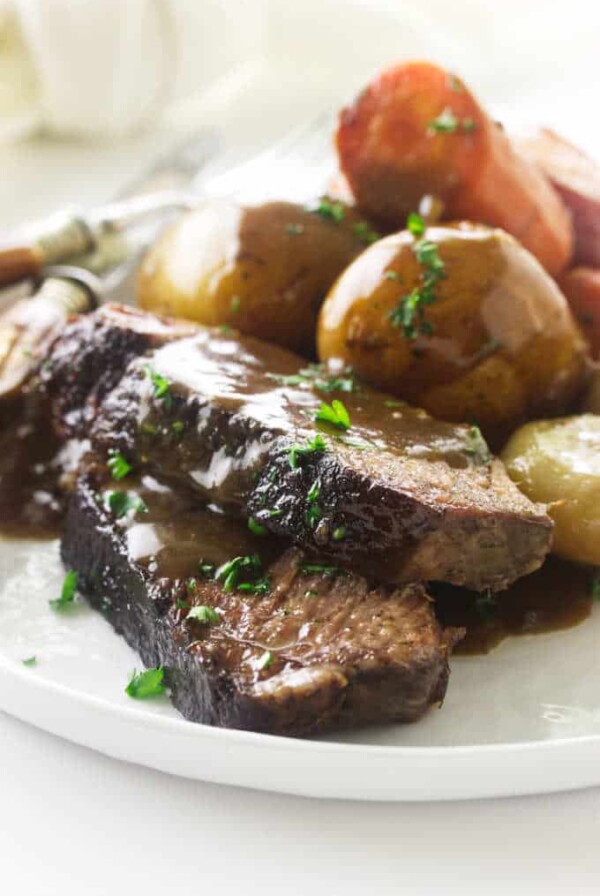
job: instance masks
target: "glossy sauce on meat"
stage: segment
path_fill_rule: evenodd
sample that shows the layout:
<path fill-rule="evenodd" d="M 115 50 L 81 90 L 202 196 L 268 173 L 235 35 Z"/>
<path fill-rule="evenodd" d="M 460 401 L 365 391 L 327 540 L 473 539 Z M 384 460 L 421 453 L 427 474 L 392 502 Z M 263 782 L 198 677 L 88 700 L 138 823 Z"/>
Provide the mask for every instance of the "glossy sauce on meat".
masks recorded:
<path fill-rule="evenodd" d="M 152 568 L 158 576 L 181 579 L 197 576 L 201 559 L 218 566 L 236 556 L 258 554 L 265 567 L 275 561 L 285 549 L 283 543 L 272 536 L 258 536 L 249 531 L 245 521 L 225 516 L 218 508 L 201 505 L 196 496 L 172 491 L 149 475 L 138 481 L 107 485 L 103 494 L 122 489 L 141 498 L 148 511 L 128 517 L 122 521 L 132 558 Z M 538 572 L 522 579 L 506 591 L 491 598 L 448 586 L 438 586 L 436 590 L 436 611 L 443 625 L 467 628 L 467 635 L 455 648 L 455 654 L 486 654 L 508 636 L 546 632 L 572 627 L 588 618 L 592 608 L 591 575 L 588 569 L 551 557 Z M 63 512 L 61 497 L 57 484 L 56 442 L 46 434 L 42 439 L 30 425 L 12 426 L 0 439 L 0 536 L 20 538 L 54 538 L 60 535 Z"/>

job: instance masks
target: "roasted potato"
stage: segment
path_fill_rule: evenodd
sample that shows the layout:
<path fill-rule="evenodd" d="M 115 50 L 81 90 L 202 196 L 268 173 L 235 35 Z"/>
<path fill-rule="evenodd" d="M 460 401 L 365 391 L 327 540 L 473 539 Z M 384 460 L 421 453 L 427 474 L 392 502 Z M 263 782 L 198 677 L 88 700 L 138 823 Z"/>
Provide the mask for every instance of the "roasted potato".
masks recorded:
<path fill-rule="evenodd" d="M 272 202 L 247 208 L 231 203 L 210 203 L 190 212 L 169 228 L 148 253 L 139 272 L 137 288 L 138 303 L 142 308 L 159 313 L 181 317 L 208 325 L 230 325 L 243 332 L 263 338 L 307 355 L 314 355 L 316 320 L 319 308 L 328 290 L 338 275 L 378 234 L 354 211 L 342 203 L 324 198 L 312 210 L 287 202 Z"/>
<path fill-rule="evenodd" d="M 422 233 L 423 222 L 417 219 L 412 233 L 406 230 L 377 242 L 352 263 L 334 284 L 321 310 L 318 329 L 318 349 L 321 360 L 340 358 L 375 386 L 426 409 L 439 418 L 452 421 L 474 420 L 494 446 L 499 446 L 520 423 L 535 416 L 563 414 L 583 386 L 587 369 L 586 346 L 562 293 L 533 256 L 504 231 L 468 224 L 429 227 Z"/>
<path fill-rule="evenodd" d="M 553 552 L 567 559 L 600 566 L 600 415 L 585 414 L 566 418 L 529 423 L 518 430 L 512 437 L 505 448 L 502 457 L 510 476 L 526 495 L 533 500 L 549 504 L 548 511 L 555 523 Z"/>

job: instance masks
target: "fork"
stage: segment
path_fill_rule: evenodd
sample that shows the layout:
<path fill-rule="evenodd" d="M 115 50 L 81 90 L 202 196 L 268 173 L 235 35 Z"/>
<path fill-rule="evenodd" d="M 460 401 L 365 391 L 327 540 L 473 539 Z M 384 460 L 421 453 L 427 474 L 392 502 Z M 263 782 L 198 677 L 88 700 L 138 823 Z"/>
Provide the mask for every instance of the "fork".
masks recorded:
<path fill-rule="evenodd" d="M 272 199 L 307 200 L 326 182 L 332 163 L 329 141 L 331 113 L 321 113 L 244 162 L 234 151 L 215 157 L 198 170 L 202 158 L 198 156 L 198 135 L 187 141 L 136 182 L 127 197 L 89 211 L 70 209 L 59 212 L 47 219 L 29 224 L 19 236 L 0 245 L 0 286 L 41 275 L 48 266 L 67 261 L 101 273 L 129 261 L 151 242 L 170 215 L 198 205 L 204 200 L 225 199 L 249 202 Z M 166 174 L 176 187 L 148 193 L 148 184 L 164 183 Z M 124 234 L 133 237 L 127 247 L 120 238 Z"/>

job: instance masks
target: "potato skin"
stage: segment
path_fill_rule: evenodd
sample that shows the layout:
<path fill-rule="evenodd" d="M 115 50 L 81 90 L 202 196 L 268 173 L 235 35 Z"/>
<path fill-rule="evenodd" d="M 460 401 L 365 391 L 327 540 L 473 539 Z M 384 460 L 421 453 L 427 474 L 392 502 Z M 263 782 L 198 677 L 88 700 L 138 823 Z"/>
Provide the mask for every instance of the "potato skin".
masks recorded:
<path fill-rule="evenodd" d="M 233 203 L 214 202 L 187 213 L 162 235 L 145 257 L 138 274 L 137 295 L 139 307 L 158 313 L 184 318 L 208 325 L 228 325 L 307 355 L 314 355 L 316 320 L 319 308 L 329 288 L 339 274 L 365 247 L 365 229 L 369 237 L 372 233 L 355 211 L 338 203 L 344 217 L 337 221 L 290 202 L 273 202 L 245 208 Z"/>
<path fill-rule="evenodd" d="M 438 418 L 453 421 L 473 420 L 479 424 L 488 440 L 496 447 L 501 444 L 518 424 L 532 417 L 563 414 L 583 386 L 587 370 L 586 346 L 562 293 L 533 256 L 504 231 L 464 223 L 426 228 L 426 239 L 436 244 L 445 268 L 445 277 L 435 286 L 436 301 L 425 308 L 425 318 L 433 331 L 410 340 L 388 315 L 419 282 L 423 271 L 414 253 L 415 239 L 407 230 L 388 237 L 372 246 L 350 265 L 333 286 L 321 310 L 318 329 L 318 351 L 321 359 L 340 358 L 375 386 L 422 407 Z"/>
<path fill-rule="evenodd" d="M 520 428 L 511 438 L 503 451 L 502 458 L 511 477 L 523 492 L 532 500 L 550 504 L 547 511 L 555 523 L 553 551 L 561 557 L 578 562 L 600 565 L 600 415 L 586 414 L 562 419 L 533 422 Z"/>

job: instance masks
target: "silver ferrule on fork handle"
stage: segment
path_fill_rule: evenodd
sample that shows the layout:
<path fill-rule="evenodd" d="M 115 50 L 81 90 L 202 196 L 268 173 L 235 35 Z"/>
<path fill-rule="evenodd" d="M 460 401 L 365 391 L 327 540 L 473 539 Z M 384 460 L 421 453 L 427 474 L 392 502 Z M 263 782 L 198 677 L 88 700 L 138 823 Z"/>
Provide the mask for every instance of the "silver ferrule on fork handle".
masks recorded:
<path fill-rule="evenodd" d="M 61 211 L 47 219 L 32 232 L 33 242 L 40 254 L 42 267 L 55 264 L 90 251 L 96 246 L 96 238 L 82 214 L 75 211 Z"/>

